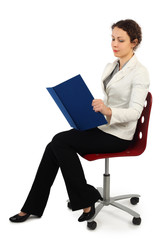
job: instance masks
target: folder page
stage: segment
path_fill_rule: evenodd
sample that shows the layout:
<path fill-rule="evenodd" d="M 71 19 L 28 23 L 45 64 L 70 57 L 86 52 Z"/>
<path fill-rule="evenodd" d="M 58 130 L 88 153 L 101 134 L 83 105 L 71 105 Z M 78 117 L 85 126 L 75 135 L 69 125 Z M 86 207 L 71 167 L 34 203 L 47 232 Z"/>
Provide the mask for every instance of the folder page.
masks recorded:
<path fill-rule="evenodd" d="M 67 120 L 71 127 L 76 128 L 74 129 L 78 129 L 71 117 L 67 111 L 65 107 L 57 95 L 54 89 L 55 88 L 47 88 L 48 91 L 56 103 L 63 114 Z"/>
<path fill-rule="evenodd" d="M 53 88 L 58 98 L 57 102 L 51 93 L 51 95 L 66 118 L 71 126 L 79 130 L 85 130 L 90 129 L 104 124 L 108 124 L 104 116 L 100 112 L 96 113 L 93 109 L 92 105 L 93 97 L 87 86 L 80 75 L 78 75 L 54 87 Z M 66 116 L 66 111 L 68 116 L 70 116 L 68 119 Z M 51 88 L 47 88 L 48 92 L 52 92 L 48 90 Z M 70 119 L 71 121 L 68 120 Z"/>

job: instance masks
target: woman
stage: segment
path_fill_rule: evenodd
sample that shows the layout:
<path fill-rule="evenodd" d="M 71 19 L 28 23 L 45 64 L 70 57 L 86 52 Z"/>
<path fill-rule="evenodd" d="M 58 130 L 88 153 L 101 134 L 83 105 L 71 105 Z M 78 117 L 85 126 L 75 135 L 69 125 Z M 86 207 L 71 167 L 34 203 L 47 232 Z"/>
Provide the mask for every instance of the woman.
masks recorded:
<path fill-rule="evenodd" d="M 78 221 L 82 222 L 93 217 L 95 213 L 95 204 L 101 197 L 100 193 L 92 186 L 87 183 L 85 177 L 79 158 L 77 154 L 83 155 L 91 153 L 98 153 L 117 152 L 125 150 L 129 145 L 134 135 L 137 122 L 141 114 L 148 91 L 149 85 L 149 77 L 146 69 L 137 59 L 134 52 L 140 43 L 142 38 L 141 29 L 139 25 L 133 20 L 127 19 L 118 22 L 112 25 L 112 47 L 114 54 L 118 59 L 105 67 L 102 77 L 102 86 L 105 96 L 105 101 L 98 99 L 93 100 L 92 104 L 94 112 L 101 112 L 108 119 L 108 124 L 92 129 L 85 131 L 79 131 L 74 129 L 57 134 L 47 146 L 43 156 L 30 192 L 22 208 L 20 213 L 10 218 L 11 222 L 22 222 L 28 219 L 31 214 L 41 217 L 45 208 L 49 195 L 50 189 L 53 183 L 59 168 L 60 168 L 65 182 L 71 205 L 73 211 L 83 209 L 83 212 Z"/>

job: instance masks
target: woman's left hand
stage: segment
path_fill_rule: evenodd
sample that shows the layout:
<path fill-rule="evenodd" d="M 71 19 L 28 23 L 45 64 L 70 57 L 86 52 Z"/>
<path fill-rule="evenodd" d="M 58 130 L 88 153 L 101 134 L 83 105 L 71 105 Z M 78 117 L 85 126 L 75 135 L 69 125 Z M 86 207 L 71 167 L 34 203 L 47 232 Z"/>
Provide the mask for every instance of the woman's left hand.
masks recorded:
<path fill-rule="evenodd" d="M 108 116 L 106 117 L 111 117 L 112 113 L 111 109 L 104 104 L 104 102 L 100 99 L 94 99 L 92 102 L 93 110 L 96 112 L 101 112 L 102 114 Z"/>

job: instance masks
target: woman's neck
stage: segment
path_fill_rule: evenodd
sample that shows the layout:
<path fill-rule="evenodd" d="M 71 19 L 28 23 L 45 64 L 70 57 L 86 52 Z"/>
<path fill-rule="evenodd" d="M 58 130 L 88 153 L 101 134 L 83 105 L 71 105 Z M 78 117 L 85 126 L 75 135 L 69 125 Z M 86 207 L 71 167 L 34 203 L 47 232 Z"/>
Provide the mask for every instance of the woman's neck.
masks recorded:
<path fill-rule="evenodd" d="M 127 62 L 133 57 L 134 53 L 132 52 L 131 54 L 125 57 L 121 58 L 119 58 L 119 64 L 120 64 L 119 68 L 122 69 L 123 65 Z"/>

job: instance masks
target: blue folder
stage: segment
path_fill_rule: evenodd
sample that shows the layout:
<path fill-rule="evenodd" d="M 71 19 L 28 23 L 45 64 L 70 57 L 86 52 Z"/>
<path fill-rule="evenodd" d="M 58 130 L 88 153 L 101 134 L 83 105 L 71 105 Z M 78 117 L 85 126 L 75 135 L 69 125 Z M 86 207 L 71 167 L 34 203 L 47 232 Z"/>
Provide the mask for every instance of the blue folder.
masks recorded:
<path fill-rule="evenodd" d="M 96 113 L 93 109 L 92 104 L 93 99 L 94 99 L 87 86 L 80 75 L 78 75 L 54 87 L 47 88 L 48 91 L 69 123 L 71 127 L 72 127 L 79 130 L 85 130 L 90 129 L 104 124 L 108 124 L 104 116 L 99 112 Z"/>

